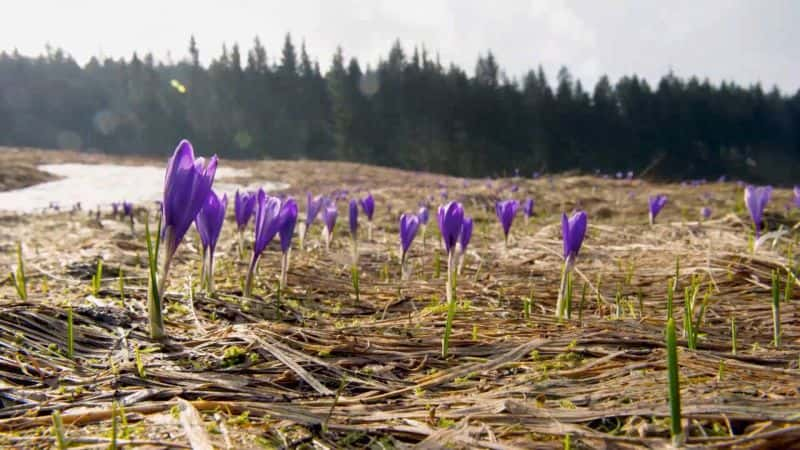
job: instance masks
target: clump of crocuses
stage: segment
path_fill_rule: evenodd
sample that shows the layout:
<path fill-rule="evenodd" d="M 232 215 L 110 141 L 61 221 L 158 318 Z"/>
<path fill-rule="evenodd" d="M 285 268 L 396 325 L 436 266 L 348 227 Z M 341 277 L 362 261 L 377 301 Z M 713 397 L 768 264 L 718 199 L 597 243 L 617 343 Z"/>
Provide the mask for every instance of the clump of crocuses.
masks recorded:
<path fill-rule="evenodd" d="M 191 142 L 182 139 L 169 161 L 166 172 L 162 208 L 162 227 L 160 232 L 165 252 L 159 277 L 151 276 L 148 305 L 151 337 L 155 339 L 164 337 L 162 310 L 162 298 L 167 281 L 172 260 L 183 238 L 200 211 L 211 190 L 218 162 L 216 155 L 211 158 L 207 165 L 204 158 L 195 158 Z M 158 263 L 157 248 L 150 258 L 151 266 Z M 155 268 L 151 267 L 151 273 L 155 273 Z"/>
<path fill-rule="evenodd" d="M 649 209 L 649 219 L 650 225 L 653 225 L 657 216 L 666 204 L 668 199 L 666 195 L 662 194 L 657 195 L 648 197 Z"/>
<path fill-rule="evenodd" d="M 745 186 L 744 195 L 744 201 L 754 224 L 755 236 L 758 240 L 763 224 L 763 213 L 767 204 L 769 203 L 771 197 L 772 187 L 770 186 L 766 186 L 756 187 L 751 185 Z"/>
<path fill-rule="evenodd" d="M 421 221 L 417 215 L 409 214 L 402 214 L 399 223 L 399 230 L 401 246 L 401 278 L 406 281 L 410 276 L 410 271 L 408 267 L 408 253 L 411 245 L 417 233 Z"/>
<path fill-rule="evenodd" d="M 358 201 L 364 214 L 367 218 L 367 238 L 370 242 L 372 239 L 373 221 L 373 217 L 375 209 L 375 203 L 374 198 L 371 193 L 366 196 Z"/>
<path fill-rule="evenodd" d="M 504 242 L 507 249 L 508 246 L 508 240 L 511 226 L 516 215 L 519 205 L 518 200 L 507 200 L 503 201 L 496 202 L 496 215 L 501 225 L 504 235 Z"/>
<path fill-rule="evenodd" d="M 234 210 L 237 227 L 240 259 L 244 252 L 244 232 L 250 219 L 253 215 L 256 202 L 256 193 L 248 192 L 241 192 L 237 189 L 234 199 Z"/>
<path fill-rule="evenodd" d="M 214 280 L 213 276 L 215 251 L 217 242 L 224 222 L 227 205 L 227 196 L 225 195 L 220 199 L 212 189 L 195 220 L 196 227 L 199 234 L 203 248 L 203 255 L 201 279 L 201 286 L 205 287 L 206 291 L 209 293 L 214 293 Z"/>
<path fill-rule="evenodd" d="M 562 278 L 555 314 L 558 319 L 563 319 L 567 312 L 567 308 L 570 301 L 569 295 L 571 294 L 569 287 L 575 262 L 583 242 L 587 228 L 587 214 L 583 211 L 579 211 L 568 218 L 566 214 L 562 214 L 562 231 L 564 264 L 562 272 Z"/>

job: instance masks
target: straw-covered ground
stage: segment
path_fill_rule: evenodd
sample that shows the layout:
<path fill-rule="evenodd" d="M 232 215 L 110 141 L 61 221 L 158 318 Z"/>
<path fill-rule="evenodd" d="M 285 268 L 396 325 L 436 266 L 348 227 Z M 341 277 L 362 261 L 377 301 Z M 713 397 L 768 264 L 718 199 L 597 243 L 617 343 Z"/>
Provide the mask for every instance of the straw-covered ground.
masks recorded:
<path fill-rule="evenodd" d="M 118 446 L 160 448 L 430 448 L 563 448 L 662 448 L 670 445 L 665 338 L 668 284 L 680 266 L 674 305 L 678 327 L 681 394 L 687 446 L 709 448 L 787 448 L 800 446 L 800 328 L 797 281 L 786 274 L 796 266 L 797 212 L 785 209 L 790 191 L 777 189 L 767 210 L 768 228 L 781 231 L 750 252 L 751 225 L 742 205 L 742 188 L 731 182 L 688 186 L 584 177 L 472 180 L 341 163 L 221 160 L 221 164 L 250 170 L 250 180 L 287 181 L 304 217 L 306 190 L 319 194 L 345 189 L 352 195 L 374 194 L 377 206 L 373 241 L 360 243 L 361 291 L 357 301 L 350 280 L 346 201 L 340 201 L 336 235 L 329 254 L 319 240 L 320 222 L 314 225 L 304 252 L 294 246 L 287 288 L 278 299 L 275 287 L 280 265 L 278 249 L 270 247 L 260 263 L 254 299 L 241 297 L 247 262 L 239 258 L 231 200 L 216 257 L 216 294 L 209 297 L 196 288 L 200 262 L 197 233 L 190 231 L 178 253 L 166 297 L 167 341 L 153 342 L 147 333 L 144 221 L 151 204 L 137 207 L 135 234 L 106 207 L 99 223 L 88 213 L 0 214 L 0 263 L 7 274 L 16 263 L 16 243 L 22 241 L 28 298 L 21 301 L 10 276 L 3 276 L 0 289 L 0 445 L 12 448 L 49 448 L 55 445 L 52 414 L 60 410 L 66 438 L 85 448 L 108 448 L 115 434 Z M 401 284 L 397 217 L 431 196 L 434 209 L 441 201 L 442 188 L 476 219 L 475 232 L 457 288 L 458 303 L 449 358 L 440 356 L 445 317 L 445 270 L 433 214 L 424 241 L 419 234 L 412 247 L 413 279 Z M 560 213 L 578 208 L 588 211 L 590 227 L 577 264 L 571 319 L 560 323 L 553 318 L 561 273 Z M 534 197 L 536 216 L 527 223 L 518 215 L 507 251 L 494 215 L 495 199 Z M 77 154 L 28 152 L 5 153 L 2 180 L 18 165 L 33 167 L 47 156 L 61 161 L 88 158 Z M 696 350 L 689 350 L 684 331 L 684 288 L 699 285 L 695 320 L 700 331 Z M 779 272 L 781 347 L 774 347 L 771 273 Z M 647 225 L 647 194 L 666 193 L 670 200 L 654 226 Z M 74 358 L 67 358 L 67 309 L 74 312 Z M 103 260 L 103 280 L 98 292 L 89 287 L 99 259 Z M 700 206 L 712 207 L 713 219 L 698 223 Z"/>

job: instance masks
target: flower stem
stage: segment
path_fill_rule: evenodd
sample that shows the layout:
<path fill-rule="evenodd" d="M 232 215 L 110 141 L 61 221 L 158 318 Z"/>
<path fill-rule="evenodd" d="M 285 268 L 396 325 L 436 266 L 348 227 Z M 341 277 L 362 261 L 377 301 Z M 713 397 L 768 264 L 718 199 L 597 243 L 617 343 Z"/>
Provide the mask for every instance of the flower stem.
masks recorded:
<path fill-rule="evenodd" d="M 455 262 L 456 254 L 454 250 L 452 250 L 448 255 L 448 276 L 446 292 L 447 298 L 447 315 L 443 339 L 442 342 L 442 357 L 446 359 L 449 349 L 449 343 L 452 330 L 452 323 L 455 313 L 456 305 L 455 300 L 456 278 Z"/>
<path fill-rule="evenodd" d="M 244 297 L 252 297 L 252 289 L 254 274 L 258 260 L 256 257 L 253 257 L 249 266 L 244 286 Z"/>
<path fill-rule="evenodd" d="M 566 297 L 569 294 L 568 289 L 568 279 L 574 264 L 574 260 L 572 256 L 569 256 L 565 261 L 562 271 L 562 275 L 560 287 L 557 301 L 555 314 L 558 320 L 563 320 L 567 300 Z"/>
<path fill-rule="evenodd" d="M 281 264 L 281 268 L 280 285 L 281 290 L 285 289 L 287 284 L 288 269 L 289 265 L 289 261 L 291 249 L 289 249 L 282 254 Z"/>

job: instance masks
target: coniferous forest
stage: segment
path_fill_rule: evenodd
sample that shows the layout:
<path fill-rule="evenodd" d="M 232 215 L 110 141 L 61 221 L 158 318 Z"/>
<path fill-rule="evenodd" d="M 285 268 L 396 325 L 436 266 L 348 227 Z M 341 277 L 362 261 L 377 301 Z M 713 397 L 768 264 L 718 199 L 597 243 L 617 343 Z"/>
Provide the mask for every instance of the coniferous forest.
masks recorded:
<path fill-rule="evenodd" d="M 0 52 L 0 145 L 97 150 L 117 154 L 168 155 L 180 137 L 189 137 L 202 152 L 240 158 L 307 159 L 336 159 L 467 176 L 504 175 L 519 169 L 522 175 L 578 170 L 586 173 L 627 171 L 667 179 L 714 178 L 722 175 L 775 183 L 795 181 L 800 163 L 800 91 L 788 93 L 759 85 L 741 86 L 731 82 L 712 83 L 701 77 L 683 78 L 666 73 L 655 85 L 633 74 L 614 81 L 604 76 L 593 86 L 584 86 L 563 67 L 555 80 L 548 80 L 542 67 L 531 61 L 532 69 L 520 79 L 508 77 L 490 51 L 478 57 L 474 69 L 443 65 L 435 54 L 419 48 L 407 49 L 396 43 L 374 68 L 337 51 L 329 67 L 321 67 L 302 44 L 298 45 L 287 35 L 280 55 L 269 55 L 257 38 L 248 49 L 235 45 L 226 48 L 206 67 L 193 37 L 186 57 L 178 62 L 157 62 L 152 55 L 133 55 L 128 59 L 92 59 L 82 67 L 63 50 L 49 48 L 44 56 L 32 57 Z"/>

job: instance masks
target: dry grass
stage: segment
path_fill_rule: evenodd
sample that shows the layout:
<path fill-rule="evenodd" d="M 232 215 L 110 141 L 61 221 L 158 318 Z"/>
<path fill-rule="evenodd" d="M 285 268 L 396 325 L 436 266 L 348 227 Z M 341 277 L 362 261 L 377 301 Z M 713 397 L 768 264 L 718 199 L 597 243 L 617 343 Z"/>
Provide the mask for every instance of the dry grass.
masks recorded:
<path fill-rule="evenodd" d="M 459 179 L 342 163 L 222 162 L 252 170 L 253 180 L 287 181 L 305 213 L 305 190 L 317 193 L 341 189 L 375 194 L 377 206 L 374 241 L 361 244 L 362 299 L 356 303 L 350 286 L 344 202 L 340 203 L 340 221 L 331 254 L 326 254 L 314 226 L 307 251 L 293 250 L 288 292 L 276 298 L 279 255 L 272 247 L 261 261 L 255 300 L 240 297 L 246 264 L 238 259 L 232 216 L 227 220 L 217 252 L 216 295 L 188 294 L 199 272 L 198 239 L 192 230 L 179 251 L 166 300 L 168 342 L 151 342 L 146 335 L 145 251 L 141 221 L 133 238 L 126 223 L 105 215 L 99 225 L 85 213 L 0 216 L 0 264 L 6 269 L 14 263 L 14 241 L 24 241 L 30 299 L 19 301 L 9 277 L 0 284 L 0 445 L 18 448 L 53 447 L 50 413 L 61 410 L 68 438 L 88 448 L 108 448 L 115 401 L 123 405 L 127 426 L 120 426 L 120 442 L 151 448 L 346 448 L 561 448 L 567 434 L 574 448 L 666 447 L 669 442 L 664 338 L 667 284 L 680 257 L 680 286 L 687 286 L 694 275 L 711 294 L 697 350 L 680 349 L 681 392 L 689 447 L 788 448 L 800 441 L 800 326 L 797 295 L 782 305 L 783 346 L 772 347 L 770 273 L 796 265 L 792 250 L 798 231 L 748 252 L 748 224 L 739 204 L 742 191 L 732 183 L 688 187 L 574 177 L 535 180 L 470 180 L 468 187 Z M 471 250 L 458 286 L 459 303 L 449 359 L 439 356 L 444 323 L 444 273 L 435 277 L 436 225 L 431 221 L 424 250 L 420 235 L 412 247 L 413 281 L 399 283 L 397 215 L 430 195 L 438 205 L 441 181 L 477 220 Z M 580 258 L 572 320 L 559 324 L 553 317 L 561 269 L 559 213 L 580 206 L 589 212 L 590 230 Z M 520 216 L 512 229 L 511 249 L 505 251 L 493 211 L 494 199 L 535 197 L 538 215 L 526 225 Z M 798 219 L 783 210 L 789 191 L 777 191 L 770 208 L 769 227 L 790 226 Z M 664 191 L 671 199 L 654 228 L 646 225 L 646 195 Z M 66 305 L 75 308 L 76 359 L 66 357 Z M 98 258 L 103 258 L 106 278 L 97 297 L 89 293 L 89 281 Z M 697 224 L 698 209 L 709 203 L 716 219 Z M 739 352 L 731 354 L 730 319 L 736 317 Z M 36 162 L 42 154 L 27 151 L 14 157 Z M 533 296 L 531 317 L 523 317 L 523 301 Z M 676 312 L 683 311 L 682 289 L 675 297 Z M 579 315 L 580 293 L 585 283 L 587 295 Z M 124 298 L 119 291 L 119 270 L 124 275 Z M 59 160 L 74 160 L 75 154 L 57 153 Z"/>

